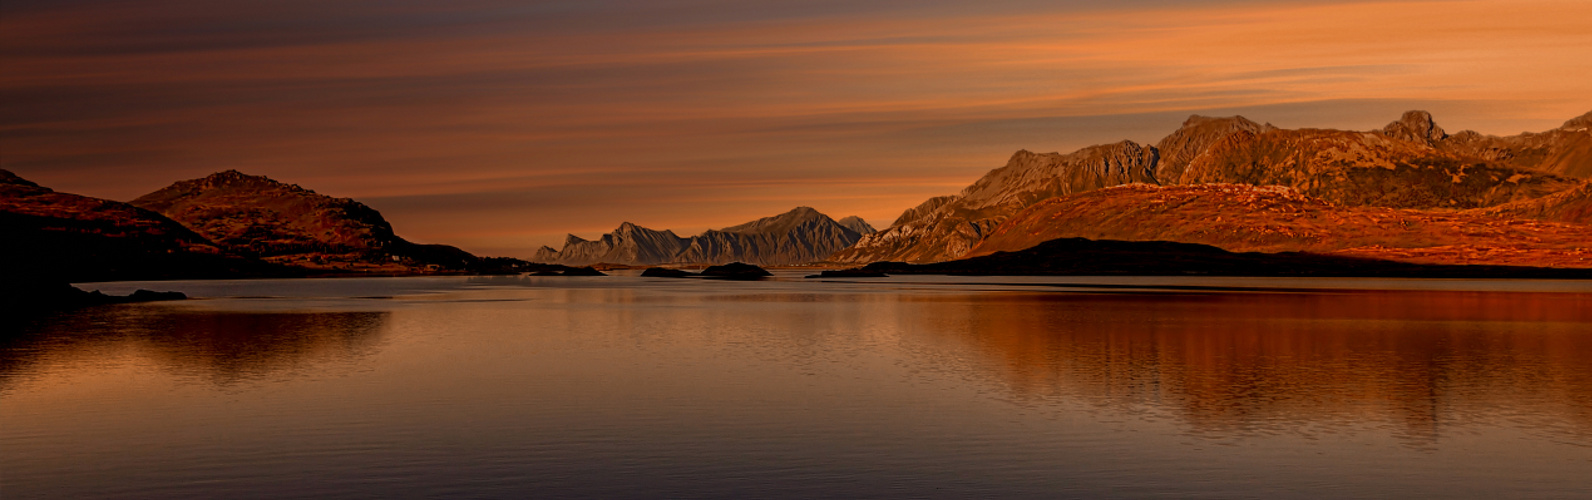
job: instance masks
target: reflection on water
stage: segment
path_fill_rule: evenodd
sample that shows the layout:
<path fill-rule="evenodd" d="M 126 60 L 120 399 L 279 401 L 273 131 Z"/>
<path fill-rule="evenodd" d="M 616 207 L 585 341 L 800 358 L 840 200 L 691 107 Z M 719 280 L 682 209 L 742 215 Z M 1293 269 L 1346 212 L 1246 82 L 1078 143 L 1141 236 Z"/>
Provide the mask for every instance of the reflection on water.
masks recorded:
<path fill-rule="evenodd" d="M 1435 442 L 1446 425 L 1508 419 L 1592 445 L 1592 296 L 1561 294 L 1448 293 L 1255 294 L 1169 297 L 1123 296 L 1104 297 L 1070 296 L 985 297 L 975 301 L 935 301 L 916 330 L 953 336 L 989 361 L 970 365 L 990 372 L 1020 399 L 1075 399 L 1126 409 L 1151 407 L 1169 411 L 1201 433 L 1221 437 L 1266 432 L 1321 433 L 1321 425 L 1387 422 L 1392 433 L 1415 444 Z"/>
<path fill-rule="evenodd" d="M 1592 489 L 1592 293 L 1337 290 L 1305 293 L 1173 293 L 1132 290 L 1035 292 L 1032 286 L 770 282 L 730 283 L 625 278 L 508 278 L 192 283 L 184 291 L 204 299 L 180 303 L 109 306 L 12 325 L 0 345 L 0 486 L 6 498 L 663 497 L 1183 498 L 1506 497 L 1568 498 Z"/>
<path fill-rule="evenodd" d="M 98 361 L 134 353 L 136 357 L 182 376 L 204 380 L 222 387 L 299 369 L 314 370 L 318 362 L 355 360 L 376 350 L 388 312 L 267 313 L 184 310 L 158 304 L 100 307 L 33 319 L 0 337 L 0 392 L 12 387 L 17 377 L 59 369 L 74 369 L 78 364 L 95 365 Z"/>

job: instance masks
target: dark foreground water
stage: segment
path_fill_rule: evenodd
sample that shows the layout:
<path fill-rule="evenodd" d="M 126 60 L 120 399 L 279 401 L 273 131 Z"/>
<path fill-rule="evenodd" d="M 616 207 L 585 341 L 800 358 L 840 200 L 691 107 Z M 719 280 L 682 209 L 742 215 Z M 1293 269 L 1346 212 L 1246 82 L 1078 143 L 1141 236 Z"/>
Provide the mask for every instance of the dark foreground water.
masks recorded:
<path fill-rule="evenodd" d="M 182 290 L 203 299 L 179 303 L 109 306 L 27 321 L 6 318 L 0 349 L 0 498 L 1265 498 L 1592 498 L 1592 283 L 1322 280 L 1014 279 L 893 278 L 864 284 L 791 280 L 749 283 L 609 278 L 417 278 L 90 285 L 121 293 L 138 286 Z M 1315 288 L 1318 292 L 1154 288 L 1160 285 Z M 1142 284 L 1151 288 L 1052 287 L 1044 283 Z"/>

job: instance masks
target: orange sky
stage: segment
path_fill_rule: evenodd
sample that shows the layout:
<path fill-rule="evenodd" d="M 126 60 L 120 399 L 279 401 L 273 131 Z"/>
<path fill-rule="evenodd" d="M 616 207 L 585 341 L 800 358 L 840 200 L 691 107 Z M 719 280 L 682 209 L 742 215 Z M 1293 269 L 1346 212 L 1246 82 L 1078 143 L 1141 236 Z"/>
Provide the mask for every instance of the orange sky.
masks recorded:
<path fill-rule="evenodd" d="M 1194 1 L 1048 2 L 1015 0 L 970 6 L 952 1 L 776 2 L 594 0 L 583 2 L 288 0 L 267 3 L 206 0 L 14 0 L 0 3 L 0 166 L 58 190 L 126 200 L 178 180 L 233 168 L 364 201 L 385 213 L 401 235 L 422 242 L 447 242 L 483 254 L 523 256 L 572 232 L 589 237 L 626 221 L 687 234 L 810 205 L 833 216 L 860 215 L 880 226 L 927 197 L 955 192 L 1020 148 L 1058 152 L 1123 138 L 1153 143 L 1192 113 L 1245 116 L 1287 127 L 1376 128 L 1411 108 L 1430 109 L 1445 128 L 1500 134 L 1545 130 L 1592 109 L 1592 2 L 1577 0 L 1382 2 L 1284 1 Z"/>

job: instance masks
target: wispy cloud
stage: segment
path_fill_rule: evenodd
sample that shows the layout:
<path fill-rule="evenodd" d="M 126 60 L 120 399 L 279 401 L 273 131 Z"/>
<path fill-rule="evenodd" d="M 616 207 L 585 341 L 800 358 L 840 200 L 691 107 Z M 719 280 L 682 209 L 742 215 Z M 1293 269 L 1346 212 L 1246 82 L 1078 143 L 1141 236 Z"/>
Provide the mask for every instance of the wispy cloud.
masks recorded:
<path fill-rule="evenodd" d="M 467 234 L 480 247 L 513 248 L 526 241 L 554 242 L 564 233 L 610 229 L 622 219 L 648 216 L 657 227 L 718 227 L 787 209 L 799 200 L 822 200 L 835 215 L 858 213 L 881 223 L 925 197 L 948 192 L 1000 163 L 1015 149 L 1062 150 L 1125 138 L 1149 141 L 1167 133 L 1188 113 L 1263 113 L 1250 117 L 1289 126 L 1377 127 L 1406 107 L 1428 106 L 1447 127 L 1502 133 L 1548 128 L 1592 108 L 1584 83 L 1592 80 L 1592 4 L 1582 1 L 1278 2 L 996 2 L 975 7 L 963 2 L 557 2 L 281 1 L 16 1 L 0 8 L 0 165 L 64 190 L 125 200 L 173 181 L 231 167 L 269 175 L 338 195 L 379 200 L 403 233 L 434 241 Z M 559 209 L 525 199 L 559 199 Z M 500 203 L 454 202 L 471 196 Z"/>

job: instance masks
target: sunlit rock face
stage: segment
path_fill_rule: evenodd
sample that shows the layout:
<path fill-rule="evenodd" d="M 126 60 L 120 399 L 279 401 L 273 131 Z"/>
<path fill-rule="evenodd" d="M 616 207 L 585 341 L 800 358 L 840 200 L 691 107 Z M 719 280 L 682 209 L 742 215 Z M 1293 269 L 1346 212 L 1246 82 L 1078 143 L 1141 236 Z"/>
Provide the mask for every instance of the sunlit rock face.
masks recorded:
<path fill-rule="evenodd" d="M 841 262 L 861 262 L 891 260 L 916 262 L 942 260 L 965 254 L 992 229 L 1012 214 L 1043 199 L 1133 182 L 1153 182 L 1157 155 L 1155 148 L 1124 141 L 1115 144 L 1094 146 L 1066 155 L 1056 153 L 1040 154 L 1020 150 L 1011 157 L 1006 166 L 993 170 L 954 197 L 934 198 L 902 215 L 892 227 L 864 237 L 854 246 L 836 254 L 830 259 Z"/>
<path fill-rule="evenodd" d="M 863 230 L 872 231 L 872 227 L 857 217 L 847 217 L 845 225 L 809 207 L 799 207 L 785 213 L 726 228 L 707 231 L 700 235 L 683 238 L 670 231 L 657 231 L 626 222 L 617 229 L 594 240 L 587 240 L 569 234 L 562 249 L 542 248 L 531 259 L 536 262 L 581 265 L 604 263 L 632 265 L 681 264 L 720 264 L 739 262 L 761 265 L 790 265 L 821 261 L 837 251 L 851 245 L 864 235 Z"/>
<path fill-rule="evenodd" d="M 1089 147 L 1067 155 L 1017 152 L 1005 167 L 993 170 L 957 195 L 933 198 L 907 211 L 890 227 L 866 236 L 831 260 L 858 264 L 876 261 L 935 262 L 964 257 L 1002 226 L 1006 234 L 1064 232 L 1113 215 L 1109 213 L 1073 214 L 1078 220 L 1030 219 L 1019 225 L 1003 226 L 1014 215 L 1040 202 L 1130 183 L 1170 186 L 1226 184 L 1287 187 L 1292 192 L 1337 207 L 1377 207 L 1428 210 L 1471 210 L 1510 206 L 1486 214 L 1495 217 L 1527 217 L 1563 222 L 1587 222 L 1584 180 L 1592 175 L 1592 112 L 1551 131 L 1505 137 L 1485 136 L 1468 131 L 1450 135 L 1425 111 L 1410 111 L 1380 130 L 1363 132 L 1317 129 L 1285 130 L 1239 117 L 1191 116 L 1180 128 L 1150 147 L 1127 142 Z M 1143 238 L 1176 240 L 1188 230 L 1134 228 Z M 1201 193 L 1207 197 L 1251 196 L 1237 189 L 1219 189 Z M 1037 244 L 1042 238 L 1014 238 L 994 247 L 1007 248 L 1019 241 Z M 1299 233 L 1285 221 L 1253 221 Z M 1484 241 L 1455 241 L 1456 245 L 1484 245 Z M 1330 245 L 1353 246 L 1347 239 Z M 1433 232 L 1426 240 L 1443 237 Z M 1283 245 L 1278 250 L 1302 249 Z"/>
<path fill-rule="evenodd" d="M 346 270 L 403 272 L 431 268 L 463 268 L 474 256 L 455 247 L 413 244 L 395 235 L 392 227 L 379 212 L 355 200 L 325 196 L 299 186 L 230 170 L 198 179 L 181 181 L 132 201 L 133 205 L 165 215 L 233 252 L 259 256 L 267 261 L 302 267 Z"/>
<path fill-rule="evenodd" d="M 1462 211 L 1343 206 L 1284 187 L 1237 184 L 1210 184 L 1179 186 L 1132 184 L 1046 200 L 1012 216 L 965 256 L 970 257 L 1023 250 L 1059 238 L 1135 241 L 1172 241 L 1210 245 L 1236 252 L 1274 252 L 1301 251 L 1429 264 L 1481 264 L 1592 268 L 1592 242 L 1588 225 L 1516 220 L 1499 217 L 1484 209 Z"/>

